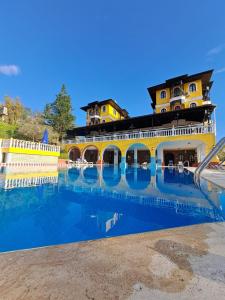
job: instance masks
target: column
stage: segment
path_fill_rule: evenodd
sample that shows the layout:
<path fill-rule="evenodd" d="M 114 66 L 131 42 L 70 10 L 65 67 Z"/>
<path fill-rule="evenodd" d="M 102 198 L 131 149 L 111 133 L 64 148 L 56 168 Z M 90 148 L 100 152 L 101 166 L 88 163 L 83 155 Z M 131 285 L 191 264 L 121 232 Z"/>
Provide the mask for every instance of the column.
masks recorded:
<path fill-rule="evenodd" d="M 118 149 L 114 149 L 114 165 L 118 165 L 118 157 L 119 159 L 118 154 Z"/>
<path fill-rule="evenodd" d="M 134 151 L 134 166 L 137 166 L 138 162 L 138 157 L 137 148 L 135 148 Z"/>
<path fill-rule="evenodd" d="M 127 165 L 126 160 L 126 156 L 122 156 L 121 159 L 121 161 L 120 166 L 122 172 L 125 168 L 126 170 Z"/>
<path fill-rule="evenodd" d="M 156 162 L 155 157 L 151 157 L 151 165 L 150 163 L 151 175 L 154 176 L 155 176 L 156 166 Z"/>
<path fill-rule="evenodd" d="M 102 155 L 101 151 L 99 151 L 98 156 L 97 164 L 102 165 L 103 163 L 103 153 Z"/>

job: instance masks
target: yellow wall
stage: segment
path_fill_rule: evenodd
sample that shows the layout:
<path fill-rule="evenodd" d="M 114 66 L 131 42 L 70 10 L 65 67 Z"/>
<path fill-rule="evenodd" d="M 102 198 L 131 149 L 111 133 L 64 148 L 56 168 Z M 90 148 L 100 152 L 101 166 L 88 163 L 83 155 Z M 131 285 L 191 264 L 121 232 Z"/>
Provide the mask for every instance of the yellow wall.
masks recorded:
<path fill-rule="evenodd" d="M 98 107 L 99 113 L 99 114 L 101 118 L 99 119 L 100 123 L 103 123 L 103 119 L 106 122 L 110 122 L 123 119 L 125 118 L 120 114 L 120 112 L 115 109 L 115 113 L 116 112 L 114 115 L 114 108 L 111 104 L 107 103 L 109 104 L 102 105 Z M 87 125 L 89 125 L 91 120 L 89 114 L 92 109 L 88 109 L 86 119 Z M 105 111 L 103 111 L 103 107 L 105 106 Z"/>
<path fill-rule="evenodd" d="M 155 151 L 159 144 L 164 142 L 181 141 L 200 141 L 205 144 L 205 149 L 206 153 L 204 154 L 208 154 L 209 152 L 215 144 L 215 136 L 212 132 L 207 134 L 202 134 L 190 135 L 180 136 L 160 137 L 145 139 L 139 139 L 111 141 L 97 142 L 90 143 L 72 144 L 67 144 L 65 148 L 68 152 L 74 147 L 76 147 L 80 149 L 81 153 L 82 154 L 87 147 L 92 146 L 96 146 L 99 151 L 100 155 L 100 159 L 102 159 L 102 155 L 104 151 L 107 146 L 112 145 L 117 146 L 121 151 L 122 158 L 123 157 L 125 157 L 127 149 L 133 144 L 137 143 L 141 143 L 145 145 L 149 148 L 152 157 L 156 156 L 155 155 Z"/>
<path fill-rule="evenodd" d="M 101 120 L 101 124 L 103 119 L 104 120 L 107 122 L 115 121 L 116 120 L 120 120 L 122 116 L 121 115 L 115 108 L 116 114 L 114 114 L 114 109 L 110 104 L 106 104 L 106 105 L 101 106 L 100 113 L 100 115 L 102 119 Z M 105 112 L 103 112 L 103 106 L 107 107 L 106 108 Z"/>
<path fill-rule="evenodd" d="M 11 147 L 9 148 L 3 148 L 2 147 L 1 152 L 6 153 L 11 153 L 24 154 L 37 155 L 46 156 L 50 156 L 59 157 L 60 155 L 60 153 L 59 152 L 55 152 L 39 150 L 30 149 L 22 148 L 17 148 Z"/>
<path fill-rule="evenodd" d="M 186 97 L 185 101 L 181 106 L 182 110 L 184 108 L 189 108 L 191 103 L 196 103 L 197 107 L 203 105 L 202 94 L 202 84 L 201 80 L 195 80 L 184 84 L 183 88 L 186 95 L 184 96 Z M 171 95 L 169 87 L 165 89 L 163 89 L 156 91 L 156 108 L 156 113 L 160 113 L 163 108 L 166 108 L 167 111 L 171 111 L 175 107 L 176 103 L 173 103 L 171 106 L 170 103 Z M 189 86 L 191 83 L 195 83 L 197 88 L 195 92 L 190 92 L 189 90 Z M 165 90 L 166 92 L 166 98 L 161 99 L 160 97 L 161 91 L 162 91 Z M 160 106 L 161 107 L 157 107 L 159 104 Z"/>

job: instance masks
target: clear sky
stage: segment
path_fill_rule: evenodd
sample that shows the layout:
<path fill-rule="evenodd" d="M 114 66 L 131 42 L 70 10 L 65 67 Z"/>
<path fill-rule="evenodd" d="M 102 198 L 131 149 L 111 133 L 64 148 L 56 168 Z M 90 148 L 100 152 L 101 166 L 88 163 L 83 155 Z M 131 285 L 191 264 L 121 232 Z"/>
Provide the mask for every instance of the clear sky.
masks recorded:
<path fill-rule="evenodd" d="M 25 105 L 35 110 L 42 110 L 46 103 L 53 101 L 63 82 L 73 100 L 74 113 L 77 118 L 77 125 L 85 125 L 85 113 L 81 111 L 80 107 L 92 101 L 113 98 L 133 116 L 151 113 L 150 98 L 147 92 L 147 87 L 160 83 L 166 79 L 187 73 L 191 74 L 203 71 L 211 68 L 215 69 L 213 88 L 211 94 L 212 101 L 217 105 L 218 137 L 225 136 L 225 0 L 115 0 L 111 1 L 101 0 L 0 0 L 0 101 L 6 95 L 19 96 Z"/>

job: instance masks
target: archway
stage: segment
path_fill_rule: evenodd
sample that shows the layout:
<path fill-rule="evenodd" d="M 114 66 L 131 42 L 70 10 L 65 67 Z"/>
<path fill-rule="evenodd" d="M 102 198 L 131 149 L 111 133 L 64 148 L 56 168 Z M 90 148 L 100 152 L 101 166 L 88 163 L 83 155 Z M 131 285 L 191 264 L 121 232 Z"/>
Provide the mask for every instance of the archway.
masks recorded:
<path fill-rule="evenodd" d="M 98 182 L 99 173 L 98 175 L 98 170 L 96 166 L 92 166 L 94 167 L 89 167 L 83 170 L 83 176 L 86 183 L 92 185 L 92 184 L 96 184 L 97 180 Z"/>
<path fill-rule="evenodd" d="M 174 153 L 169 151 L 164 151 L 164 164 L 167 166 L 170 164 L 174 165 Z"/>
<path fill-rule="evenodd" d="M 121 153 L 120 149 L 116 146 L 112 145 L 110 145 L 106 147 L 103 153 L 103 160 L 104 164 L 111 164 L 118 165 L 121 161 Z"/>
<path fill-rule="evenodd" d="M 71 182 L 75 182 L 78 178 L 80 175 L 80 170 L 76 168 L 72 168 L 68 170 L 68 176 Z"/>
<path fill-rule="evenodd" d="M 74 147 L 70 149 L 69 154 L 69 159 L 73 161 L 75 161 L 81 157 L 81 152 L 79 148 L 75 147 Z"/>
<path fill-rule="evenodd" d="M 119 183 L 121 179 L 121 169 L 116 166 L 104 166 L 102 172 L 102 177 L 104 181 L 105 185 L 110 187 L 117 186 Z"/>
<path fill-rule="evenodd" d="M 162 166 L 160 165 L 166 166 L 170 163 L 175 166 L 181 161 L 184 165 L 185 166 L 197 166 L 198 163 L 202 161 L 202 160 L 205 156 L 205 145 L 202 141 L 198 140 L 178 140 L 180 141 L 176 141 L 164 142 L 158 145 L 156 152 L 156 162 L 158 166 Z"/>
<path fill-rule="evenodd" d="M 151 161 L 151 154 L 149 149 L 146 145 L 139 143 L 131 145 L 127 150 L 126 155 L 126 161 L 128 165 L 136 165 L 136 164 L 140 165 L 144 163 L 149 164 Z"/>
<path fill-rule="evenodd" d="M 151 181 L 151 170 L 148 168 L 145 169 L 141 168 L 134 168 L 130 167 L 126 169 L 126 179 L 128 186 L 132 189 L 139 190 L 147 188 Z"/>
<path fill-rule="evenodd" d="M 95 146 L 89 146 L 84 150 L 83 155 L 83 159 L 84 159 L 88 162 L 97 163 L 99 155 L 99 151 L 97 147 Z"/>

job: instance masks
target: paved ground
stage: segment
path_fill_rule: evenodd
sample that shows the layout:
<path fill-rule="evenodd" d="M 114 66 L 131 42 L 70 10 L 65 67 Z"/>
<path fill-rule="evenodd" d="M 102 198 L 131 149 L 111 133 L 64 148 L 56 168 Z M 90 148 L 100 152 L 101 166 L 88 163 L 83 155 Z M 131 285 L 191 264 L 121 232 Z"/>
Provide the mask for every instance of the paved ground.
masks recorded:
<path fill-rule="evenodd" d="M 225 171 L 209 170 L 204 170 L 202 173 L 202 177 L 212 182 L 213 182 L 222 187 L 225 188 Z"/>
<path fill-rule="evenodd" d="M 225 188 L 225 171 L 220 170 L 206 169 L 201 173 L 201 175 L 202 177 L 214 183 L 223 188 Z M 194 173 L 194 172 L 196 168 L 194 167 L 187 168 L 187 169 Z"/>
<path fill-rule="evenodd" d="M 186 299 L 197 300 L 220 300 L 225 299 L 225 223 L 218 223 L 193 226 L 175 229 L 87 242 L 69 244 L 60 246 L 1 254 L 0 259 L 0 300 L 13 299 L 80 299 L 161 299 L 182 300 Z"/>

